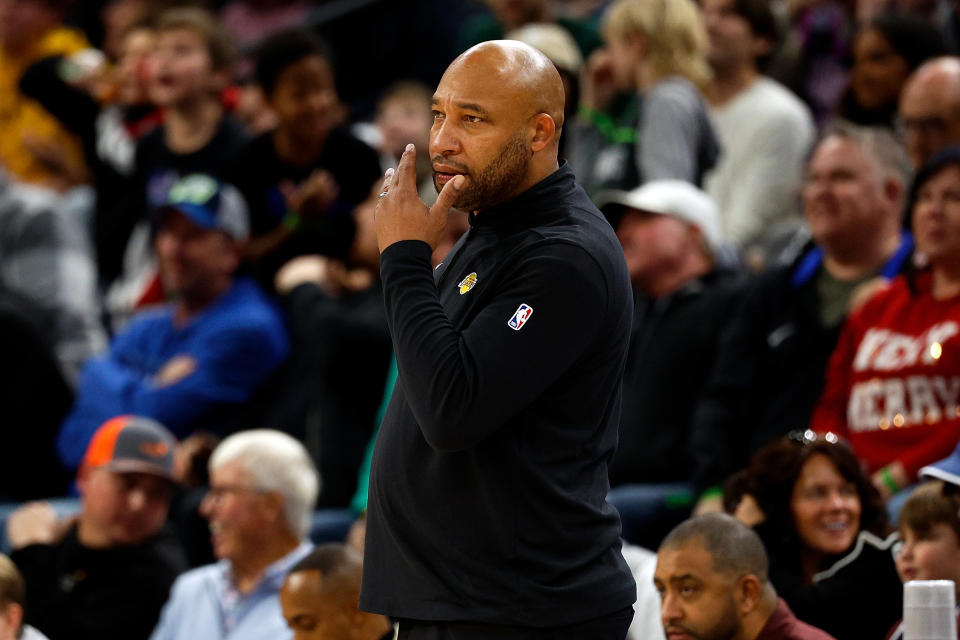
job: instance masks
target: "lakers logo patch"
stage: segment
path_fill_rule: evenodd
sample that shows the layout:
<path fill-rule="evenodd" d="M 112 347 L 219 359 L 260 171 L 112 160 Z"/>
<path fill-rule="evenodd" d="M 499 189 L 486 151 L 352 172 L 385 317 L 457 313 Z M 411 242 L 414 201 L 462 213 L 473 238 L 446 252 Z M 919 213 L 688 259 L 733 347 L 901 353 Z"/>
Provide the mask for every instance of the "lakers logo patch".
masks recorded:
<path fill-rule="evenodd" d="M 520 305 L 508 322 L 508 326 L 513 330 L 518 331 L 523 328 L 523 327 L 533 314 L 533 307 L 524 303 Z"/>
<path fill-rule="evenodd" d="M 459 284 L 459 290 L 460 296 L 470 291 L 477 284 L 478 278 L 476 272 L 472 272 L 463 279 Z"/>

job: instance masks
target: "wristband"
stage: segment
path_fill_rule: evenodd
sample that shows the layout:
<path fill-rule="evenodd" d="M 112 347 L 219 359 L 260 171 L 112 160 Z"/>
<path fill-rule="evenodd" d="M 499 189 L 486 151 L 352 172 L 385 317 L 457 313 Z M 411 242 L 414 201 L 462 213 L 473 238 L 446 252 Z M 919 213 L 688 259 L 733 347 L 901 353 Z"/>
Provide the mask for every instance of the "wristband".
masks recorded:
<path fill-rule="evenodd" d="M 578 114 L 583 118 L 595 126 L 600 133 L 604 136 L 609 143 L 616 144 L 627 144 L 634 143 L 636 139 L 636 130 L 631 127 L 618 127 L 610 115 L 581 105 L 578 109 Z"/>
<path fill-rule="evenodd" d="M 716 498 L 722 498 L 723 494 L 723 489 L 719 486 L 713 486 L 704 491 L 700 496 L 698 500 L 702 500 Z"/>
<path fill-rule="evenodd" d="M 614 124 L 612 118 L 608 115 L 598 110 L 581 105 L 578 109 L 578 114 L 585 119 L 596 125 L 603 127 L 612 127 Z"/>
<path fill-rule="evenodd" d="M 880 477 L 882 482 L 887 489 L 891 491 L 892 495 L 897 493 L 903 488 L 894 479 L 889 471 L 888 467 L 883 467 L 880 471 Z"/>

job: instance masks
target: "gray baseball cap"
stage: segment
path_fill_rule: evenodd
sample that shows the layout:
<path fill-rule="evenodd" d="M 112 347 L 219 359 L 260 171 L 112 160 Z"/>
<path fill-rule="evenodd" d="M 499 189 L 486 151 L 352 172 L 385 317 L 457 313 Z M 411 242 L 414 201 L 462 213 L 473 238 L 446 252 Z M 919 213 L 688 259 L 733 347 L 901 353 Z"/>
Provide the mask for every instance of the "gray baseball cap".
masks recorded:
<path fill-rule="evenodd" d="M 130 415 L 124 415 L 110 419 L 98 428 L 89 444 L 82 464 L 89 468 L 103 468 L 117 472 L 149 473 L 174 481 L 174 453 L 177 442 L 173 435 L 157 421 L 146 417 Z"/>

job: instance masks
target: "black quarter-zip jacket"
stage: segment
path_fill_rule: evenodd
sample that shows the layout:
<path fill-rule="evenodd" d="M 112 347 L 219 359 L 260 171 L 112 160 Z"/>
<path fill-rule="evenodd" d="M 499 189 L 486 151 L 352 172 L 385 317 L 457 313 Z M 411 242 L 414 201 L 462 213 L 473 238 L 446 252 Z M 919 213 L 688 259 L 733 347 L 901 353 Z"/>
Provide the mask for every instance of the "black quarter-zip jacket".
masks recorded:
<path fill-rule="evenodd" d="M 595 618 L 632 605 L 636 587 L 620 551 L 618 514 L 606 501 L 609 462 L 616 447 L 623 371 L 631 324 L 632 295 L 622 252 L 613 231 L 575 181 L 566 165 L 512 200 L 470 216 L 471 228 L 432 274 L 428 244 L 406 240 L 387 247 L 380 258 L 386 310 L 400 374 L 377 439 L 371 474 L 361 608 L 397 617 L 425 620 L 472 621 L 531 627 L 561 626 Z"/>

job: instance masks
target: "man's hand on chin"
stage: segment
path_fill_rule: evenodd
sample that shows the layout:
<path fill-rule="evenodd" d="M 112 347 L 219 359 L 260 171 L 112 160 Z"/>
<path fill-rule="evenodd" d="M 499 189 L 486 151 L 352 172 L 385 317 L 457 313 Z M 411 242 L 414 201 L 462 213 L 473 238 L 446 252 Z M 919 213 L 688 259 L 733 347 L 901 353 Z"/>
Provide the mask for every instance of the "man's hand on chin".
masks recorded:
<path fill-rule="evenodd" d="M 434 248 L 439 244 L 445 228 L 448 214 L 466 178 L 457 176 L 447 182 L 441 191 L 435 204 L 429 208 L 418 197 L 416 177 L 416 150 L 414 144 L 409 144 L 403 154 L 397 170 L 387 169 L 375 212 L 378 247 L 381 253 L 390 245 L 403 240 L 422 240 Z"/>

